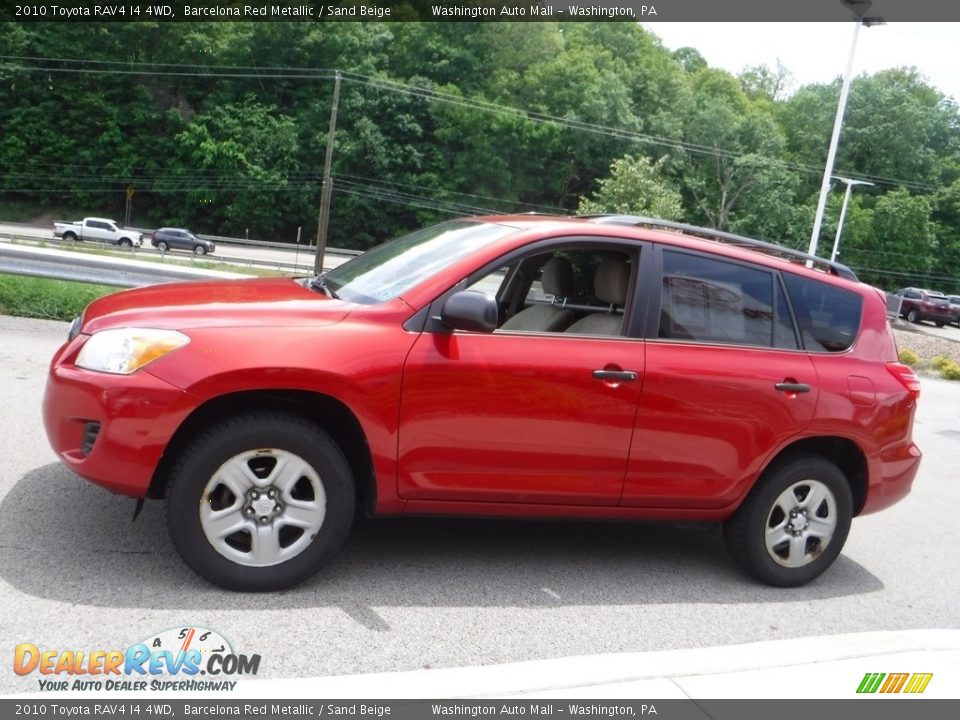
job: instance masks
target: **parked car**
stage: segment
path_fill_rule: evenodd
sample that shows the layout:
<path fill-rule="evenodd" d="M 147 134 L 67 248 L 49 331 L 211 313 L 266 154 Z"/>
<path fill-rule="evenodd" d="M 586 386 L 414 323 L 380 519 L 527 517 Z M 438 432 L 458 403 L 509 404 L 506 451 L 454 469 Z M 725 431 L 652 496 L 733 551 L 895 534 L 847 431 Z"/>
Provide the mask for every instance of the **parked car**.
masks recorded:
<path fill-rule="evenodd" d="M 955 324 L 960 328 L 960 296 L 952 295 L 946 297 L 950 304 L 952 321 Z"/>
<path fill-rule="evenodd" d="M 188 230 L 179 228 L 160 228 L 153 232 L 151 239 L 151 244 L 162 252 L 172 249 L 186 249 L 197 255 L 202 255 L 213 253 L 216 248 L 214 243 L 208 240 L 199 238 Z"/>
<path fill-rule="evenodd" d="M 43 407 L 44 425 L 53 448 L 66 466 L 97 485 L 136 498 L 165 498 L 171 540 L 184 561 L 202 577 L 230 589 L 262 591 L 288 587 L 310 576 L 330 559 L 347 537 L 357 504 L 374 515 L 422 514 L 722 521 L 733 560 L 757 579 L 778 586 L 798 586 L 822 574 L 840 553 L 854 517 L 885 509 L 908 494 L 922 455 L 910 437 L 920 388 L 912 368 L 900 363 L 881 292 L 862 283 L 844 266 L 746 238 L 664 221 L 624 216 L 575 219 L 515 216 L 455 220 L 417 231 L 376 248 L 321 276 L 160 285 L 121 292 L 90 303 L 52 360 Z"/>
<path fill-rule="evenodd" d="M 71 222 L 65 222 L 59 221 L 54 223 L 54 236 L 69 241 L 83 240 L 104 242 L 124 247 L 140 246 L 142 242 L 142 237 L 140 232 L 130 229 L 122 228 L 116 221 L 104 218 L 87 217 L 82 220 Z"/>
<path fill-rule="evenodd" d="M 944 295 L 936 291 L 914 288 L 904 288 L 895 293 L 902 297 L 900 316 L 913 323 L 918 323 L 924 320 L 934 322 L 939 328 L 953 320 L 949 302 Z"/>

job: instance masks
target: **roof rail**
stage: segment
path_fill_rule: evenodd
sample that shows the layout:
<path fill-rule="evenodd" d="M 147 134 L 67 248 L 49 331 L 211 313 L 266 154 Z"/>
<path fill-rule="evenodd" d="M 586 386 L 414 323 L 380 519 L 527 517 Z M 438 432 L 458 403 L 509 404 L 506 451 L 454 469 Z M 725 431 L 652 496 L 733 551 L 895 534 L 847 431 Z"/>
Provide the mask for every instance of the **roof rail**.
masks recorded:
<path fill-rule="evenodd" d="M 845 265 L 790 248 L 763 241 L 718 230 L 644 216 L 626 215 L 603 215 L 584 218 L 593 223 L 632 226 L 644 226 L 676 230 L 708 239 L 754 250 L 793 261 L 802 261 L 806 264 L 820 266 L 830 273 L 849 280 L 858 281 L 856 274 Z"/>

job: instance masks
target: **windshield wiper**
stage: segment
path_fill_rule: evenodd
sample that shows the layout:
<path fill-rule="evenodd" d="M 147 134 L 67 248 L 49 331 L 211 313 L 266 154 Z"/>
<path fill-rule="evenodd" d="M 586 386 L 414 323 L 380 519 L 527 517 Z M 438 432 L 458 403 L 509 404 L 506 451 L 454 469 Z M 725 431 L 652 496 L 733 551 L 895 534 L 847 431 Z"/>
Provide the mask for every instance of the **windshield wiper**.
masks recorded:
<path fill-rule="evenodd" d="M 309 288 L 313 290 L 324 290 L 332 299 L 339 299 L 338 294 L 327 284 L 325 276 L 318 276 L 309 281 Z"/>

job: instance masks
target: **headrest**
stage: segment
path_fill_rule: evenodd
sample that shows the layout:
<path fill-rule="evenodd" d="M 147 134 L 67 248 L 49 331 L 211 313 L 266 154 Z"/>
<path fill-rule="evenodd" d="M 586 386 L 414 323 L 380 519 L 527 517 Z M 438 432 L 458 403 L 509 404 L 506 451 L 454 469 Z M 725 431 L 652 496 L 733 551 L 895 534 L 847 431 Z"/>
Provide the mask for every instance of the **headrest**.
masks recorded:
<path fill-rule="evenodd" d="M 594 281 L 595 296 L 602 302 L 618 306 L 625 306 L 629 284 L 630 272 L 630 267 L 624 260 L 610 258 L 601 262 L 596 271 Z"/>
<path fill-rule="evenodd" d="M 542 271 L 542 285 L 544 292 L 559 298 L 566 298 L 572 296 L 574 289 L 574 274 L 572 266 L 568 260 L 562 257 L 553 256 L 545 264 Z"/>

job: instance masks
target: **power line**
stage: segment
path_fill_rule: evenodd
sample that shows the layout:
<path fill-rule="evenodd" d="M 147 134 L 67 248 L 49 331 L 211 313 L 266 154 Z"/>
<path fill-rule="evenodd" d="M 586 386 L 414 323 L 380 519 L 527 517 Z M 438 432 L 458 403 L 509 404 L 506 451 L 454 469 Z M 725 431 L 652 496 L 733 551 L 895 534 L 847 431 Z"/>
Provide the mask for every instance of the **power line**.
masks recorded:
<path fill-rule="evenodd" d="M 379 89 L 408 94 L 412 96 L 490 113 L 499 114 L 538 123 L 551 123 L 566 128 L 624 140 L 643 142 L 696 154 L 732 160 L 747 160 L 751 154 L 742 155 L 730 150 L 581 121 L 561 117 L 538 111 L 526 110 L 442 92 L 436 90 L 348 71 L 341 71 L 344 80 Z M 25 56 L 0 55 L 0 60 L 25 60 L 37 62 L 68 62 L 73 64 L 118 65 L 140 69 L 126 70 L 10 66 L 5 68 L 30 72 L 87 73 L 91 72 L 124 75 L 152 75 L 185 77 L 232 77 L 252 79 L 332 79 L 337 71 L 328 69 L 277 67 L 182 65 L 167 63 L 145 63 L 58 58 L 54 59 Z M 889 186 L 931 191 L 938 187 L 927 183 L 842 171 L 852 177 L 870 179 L 875 183 Z M 800 163 L 793 163 L 777 158 L 763 158 L 787 169 L 820 175 L 821 168 Z M 144 68 L 190 68 L 204 72 L 181 72 L 177 70 L 145 70 Z"/>

